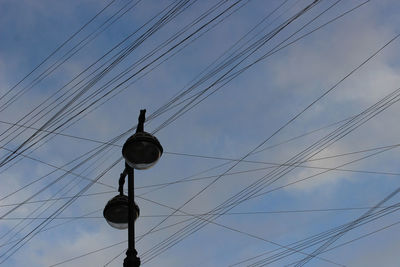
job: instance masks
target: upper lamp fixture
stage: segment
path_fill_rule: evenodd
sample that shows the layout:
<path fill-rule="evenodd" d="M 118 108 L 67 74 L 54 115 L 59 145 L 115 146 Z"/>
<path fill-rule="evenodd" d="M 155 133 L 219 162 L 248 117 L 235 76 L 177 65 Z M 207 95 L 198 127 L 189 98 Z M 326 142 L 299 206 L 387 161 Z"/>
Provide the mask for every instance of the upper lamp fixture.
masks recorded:
<path fill-rule="evenodd" d="M 125 159 L 126 163 L 132 168 L 141 170 L 151 168 L 156 163 L 163 153 L 163 149 L 160 143 L 156 137 L 144 131 L 144 127 L 145 115 L 146 110 L 140 110 L 139 122 L 137 128 L 136 133 L 127 139 L 122 149 L 122 154 Z"/>

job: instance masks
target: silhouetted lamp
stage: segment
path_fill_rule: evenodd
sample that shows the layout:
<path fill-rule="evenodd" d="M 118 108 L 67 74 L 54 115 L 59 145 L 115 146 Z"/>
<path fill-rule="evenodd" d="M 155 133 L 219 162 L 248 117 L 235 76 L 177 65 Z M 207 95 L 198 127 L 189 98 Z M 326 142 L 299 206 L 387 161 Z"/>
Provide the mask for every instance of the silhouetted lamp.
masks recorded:
<path fill-rule="evenodd" d="M 141 110 L 140 113 L 136 133 L 127 139 L 122 149 L 122 154 L 125 160 L 125 168 L 119 179 L 119 188 L 118 190 L 120 194 L 109 200 L 104 209 L 103 215 L 109 225 L 118 229 L 124 229 L 128 228 L 128 249 L 126 253 L 127 256 L 124 260 L 123 267 L 135 267 L 140 266 L 140 259 L 135 248 L 135 233 L 134 224 L 140 213 L 139 208 L 134 201 L 134 169 L 142 170 L 147 169 L 155 165 L 163 153 L 163 149 L 156 137 L 144 131 L 145 114 L 146 110 Z M 128 196 L 124 195 L 123 188 L 126 176 L 128 176 Z"/>
<path fill-rule="evenodd" d="M 129 203 L 127 195 L 118 195 L 109 200 L 104 209 L 103 215 L 106 220 L 108 224 L 114 228 L 123 230 L 128 228 L 128 217 Z M 135 212 L 134 217 L 135 222 L 138 217 L 139 217 L 140 213 L 139 207 L 134 203 Z"/>
<path fill-rule="evenodd" d="M 123 146 L 122 150 L 122 154 L 125 159 L 126 163 L 132 168 L 141 170 L 150 168 L 155 165 L 158 160 L 161 156 L 163 152 L 163 149 L 158 139 L 149 133 L 143 131 L 141 132 L 138 131 L 128 139 Z"/>

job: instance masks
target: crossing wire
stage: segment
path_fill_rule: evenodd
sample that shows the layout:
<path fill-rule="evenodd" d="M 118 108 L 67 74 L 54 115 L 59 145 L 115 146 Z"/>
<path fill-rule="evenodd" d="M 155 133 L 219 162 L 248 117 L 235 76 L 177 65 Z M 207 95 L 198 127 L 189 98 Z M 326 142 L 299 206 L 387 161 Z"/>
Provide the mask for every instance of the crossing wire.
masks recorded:
<path fill-rule="evenodd" d="M 1 265 L 3 263 L 37 234 L 41 230 L 49 224 L 56 217 L 70 205 L 71 205 L 76 198 L 73 198 L 68 201 L 50 215 L 47 219 L 42 222 L 22 238 L 22 240 L 18 241 L 3 253 L 0 256 L 0 257 L 4 259 L 0 262 Z M 94 179 L 96 180 L 100 179 L 103 176 L 119 163 L 122 159 L 121 157 L 114 162 L 105 170 Z M 76 197 L 88 190 L 94 183 L 89 183 L 76 194 Z"/>
<path fill-rule="evenodd" d="M 305 249 L 311 247 L 328 239 L 332 236 L 341 231 L 347 227 L 352 224 L 352 220 L 351 222 L 347 223 L 341 225 L 319 233 L 306 238 L 299 241 L 293 242 L 287 246 L 293 246 L 297 249 Z M 291 251 L 285 250 L 278 252 L 278 251 L 282 249 L 275 249 L 264 253 L 250 258 L 229 266 L 235 266 L 242 263 L 249 261 L 267 254 L 270 254 L 274 252 L 277 252 L 276 254 L 258 261 L 248 266 L 252 266 L 253 267 L 258 266 L 262 266 L 267 265 L 282 259 L 289 256 L 293 254 Z M 361 226 L 377 220 L 383 217 L 398 211 L 399 209 L 399 203 L 396 203 L 369 215 L 362 220 L 359 224 L 352 226 L 352 229 L 357 228 Z"/>
<path fill-rule="evenodd" d="M 48 77 L 56 70 L 86 46 L 97 37 L 111 26 L 129 11 L 135 7 L 141 0 L 139 0 L 131 6 L 127 6 L 134 0 L 129 0 L 126 4 L 111 16 L 104 22 L 93 31 L 66 52 L 61 57 L 48 67 L 38 76 L 34 79 L 27 85 L 24 87 L 3 104 L 0 107 L 0 113 L 6 109 L 20 98 L 25 94 L 32 89 L 42 81 Z M 112 20 L 115 16 L 116 18 Z M 122 12 L 122 14 L 118 13 Z"/>
<path fill-rule="evenodd" d="M 100 157 L 96 162 L 94 162 L 81 171 L 81 173 L 72 179 L 71 179 L 63 186 L 54 193 L 53 193 L 52 197 L 54 197 L 62 193 L 61 197 L 62 196 L 66 196 L 66 195 L 83 181 L 85 180 L 82 176 L 84 172 L 88 171 L 90 168 L 97 169 L 104 165 L 104 164 L 107 159 L 108 158 L 104 159 L 107 155 L 106 153 Z M 33 224 L 33 220 L 27 224 L 19 229 L 19 230 L 14 232 L 14 234 L 7 240 L 9 241 L 18 234 L 27 228 L 32 222 Z M 37 216 L 41 216 L 42 215 L 59 201 L 60 200 L 57 200 L 52 202 L 40 212 Z M 23 219 L 17 224 L 9 230 L 2 236 L 0 238 L 1 239 L 5 237 L 6 235 L 10 233 L 25 221 L 27 219 Z M 48 203 L 44 202 L 36 208 L 30 212 L 28 216 L 32 216 L 35 212 L 40 210 L 42 208 Z M 75 181 L 75 184 L 65 192 L 63 193 L 61 192 L 65 189 L 70 185 L 74 183 Z M 102 162 L 98 162 L 98 166 L 94 166 L 97 162 L 98 161 L 103 158 Z M 80 180 L 77 179 L 80 178 Z"/>
<path fill-rule="evenodd" d="M 53 184 L 48 185 L 51 186 Z"/>
<path fill-rule="evenodd" d="M 376 220 L 384 216 L 399 210 L 400 203 L 398 203 L 385 207 L 380 207 L 381 211 L 375 213 L 370 215 L 369 217 L 364 220 L 363 224 L 358 225 L 360 226 L 365 224 Z M 55 264 L 50 266 L 56 266 L 65 263 L 90 255 L 99 251 L 107 249 L 115 246 L 119 243 L 109 246 L 93 251 L 74 257 Z M 210 222 L 221 227 L 227 228 L 234 231 L 239 232 L 243 234 L 252 236 L 260 240 L 260 237 L 235 229 L 218 223 Z M 326 235 L 328 233 L 332 234 L 332 232 L 340 230 L 342 228 L 347 226 L 349 224 L 345 224 L 338 227 L 333 228 L 328 231 L 322 233 Z M 160 203 L 155 201 L 149 200 L 147 200 L 162 206 L 167 207 L 171 209 L 176 210 L 176 209 Z M 317 236 L 322 236 L 322 234 L 318 234 L 304 240 L 308 240 Z M 185 216 L 198 216 L 193 214 L 188 214 Z M 282 249 L 282 245 L 281 248 L 274 250 L 275 251 Z M 294 251 L 296 249 L 291 249 L 290 251 Z M 123 252 L 118 255 L 119 257 Z M 201 214 L 200 216 L 205 214 Z M 182 222 L 178 222 L 178 224 Z M 300 242 L 296 242 L 295 244 Z M 243 263 L 243 261 L 239 263 Z M 170 226 L 165 226 L 168 227 Z M 233 266 L 235 265 L 230 265 Z"/>
<path fill-rule="evenodd" d="M 44 64 L 54 55 L 61 49 L 70 41 L 77 35 L 92 22 L 106 10 L 117 0 L 111 0 L 108 4 L 93 17 L 80 28 L 59 46 L 52 52 L 40 63 L 35 67 L 25 76 L 18 82 L 8 90 L 0 97 L 0 101 L 23 82 L 32 74 L 39 68 Z"/>
<path fill-rule="evenodd" d="M 349 11 L 347 11 L 347 12 L 332 20 L 324 24 L 323 26 L 327 25 L 329 23 L 330 23 L 340 17 L 341 17 L 355 9 L 363 5 L 367 2 L 369 1 L 367 1 L 363 3 Z M 313 32 L 321 28 L 322 26 L 321 26 L 316 29 L 311 32 Z M 306 35 L 303 35 L 304 36 L 302 36 L 299 38 L 294 41 L 296 41 L 300 39 Z M 294 43 L 295 42 L 291 42 L 290 44 Z M 307 35 L 311 33 L 307 33 L 306 36 Z"/>
<path fill-rule="evenodd" d="M 95 83 L 101 79 L 119 63 L 130 53 L 156 31 L 163 26 L 174 17 L 178 11 L 184 7 L 190 0 L 182 1 L 176 4 L 170 11 L 159 20 L 148 30 L 137 39 L 137 41 L 130 45 L 127 50 L 115 59 L 115 60 L 99 73 L 94 76 L 90 81 L 86 83 L 82 89 L 70 100 L 64 105 L 49 119 L 39 129 L 44 129 L 53 121 L 60 115 L 80 97 L 92 87 Z M 37 131 L 33 134 L 15 149 L 14 152 L 8 155 L 1 161 L 0 166 L 2 166 L 17 157 L 14 154 L 24 147 L 28 143 L 38 135 L 41 132 Z M 22 152 L 26 151 L 27 149 L 26 147 Z"/>
<path fill-rule="evenodd" d="M 333 156 L 318 158 L 313 159 L 308 161 L 314 161 L 323 159 L 343 156 L 348 155 L 352 155 L 356 153 L 362 153 L 379 150 L 379 151 L 370 155 L 345 163 L 343 166 L 351 164 L 367 158 L 371 157 L 371 155 L 376 155 L 398 147 L 400 146 L 400 143 L 395 145 L 378 147 L 359 151 L 346 153 Z M 199 174 L 195 174 L 176 181 L 166 183 L 154 184 L 150 185 L 138 186 L 134 189 L 144 189 L 154 187 L 158 189 L 164 188 L 166 186 L 184 182 L 196 181 L 200 180 L 213 178 L 219 175 L 205 176 L 207 177 L 190 178 Z M 359 173 L 375 174 L 379 174 L 395 176 L 400 176 L 400 173 L 388 172 L 373 171 L 369 171 L 346 169 L 340 169 L 339 167 L 331 168 L 313 167 L 305 166 L 306 167 L 318 169 L 323 169 L 327 171 L 341 171 Z M 4 204 L 0 206 L 1 207 L 5 207 L 45 202 L 72 198 L 75 196 L 70 196 L 66 197 L 53 198 L 33 201 L 28 201 L 20 203 Z M 225 174 L 230 175 L 239 174 L 262 170 L 273 168 L 284 165 L 285 164 L 275 164 L 275 166 L 264 168 L 252 169 L 230 173 Z M 81 197 L 97 195 L 102 194 L 108 194 L 116 191 L 116 187 L 111 186 L 100 182 L 96 182 L 99 184 L 105 185 L 114 189 L 113 191 L 109 191 L 87 194 L 81 195 Z M 69 174 L 77 176 L 81 178 L 90 181 L 94 180 L 82 175 L 69 172 Z M 316 176 L 314 175 L 298 180 L 302 181 Z M 152 190 L 138 195 L 142 196 L 154 191 Z M 276 188 L 262 194 L 268 193 L 276 190 Z M 286 187 L 288 185 L 285 185 L 278 188 Z M 302 166 L 297 164 L 297 167 L 304 167 Z M 257 195 L 254 197 L 258 197 L 261 195 Z M 325 173 L 318 173 L 318 175 Z M 293 184 L 298 182 L 296 180 Z M 259 161 L 254 163 L 260 163 Z M 208 169 L 204 171 L 210 171 Z"/>
<path fill-rule="evenodd" d="M 335 88 L 343 81 L 357 70 L 363 66 L 365 64 L 371 59 L 388 45 L 394 41 L 399 36 L 396 36 L 388 42 L 376 52 L 371 56 L 369 57 L 347 75 L 343 78 L 337 83 L 322 95 L 322 96 L 318 98 L 316 99 L 320 99 Z M 300 114 L 295 116 L 292 120 L 289 121 L 289 123 L 302 114 L 300 112 Z M 317 103 L 314 101 L 313 101 L 313 103 Z M 277 177 L 281 177 L 281 175 Z M 261 180 L 258 181 L 262 181 L 262 178 Z M 286 126 L 288 124 L 287 122 Z M 310 107 L 309 105 L 308 108 Z"/>
<path fill-rule="evenodd" d="M 110 50 L 102 57 L 75 77 L 72 81 L 60 89 L 48 98 L 38 106 L 37 106 L 30 112 L 26 115 L 21 118 L 17 123 L 18 123 L 23 119 L 29 117 L 29 115 L 54 96 L 61 90 L 63 89 L 74 80 L 84 73 L 86 71 L 92 66 L 102 59 L 102 58 L 106 56 L 121 45 L 126 41 L 133 36 L 141 29 L 147 25 L 152 21 L 158 17 L 165 11 L 179 1 L 180 0 L 175 0 L 177 1 L 173 2 L 168 6 L 154 16 L 135 31 L 118 44 L 115 46 Z M 11 129 L 11 127 L 1 134 L 0 135 L 1 136 Z M 38 114 L 47 109 L 47 107 L 43 108 L 45 109 L 40 110 Z M 19 129 L 15 129 L 11 134 L 18 130 Z M 125 49 L 120 51 L 120 53 L 127 49 L 125 48 Z M 93 71 L 89 76 L 95 73 Z M 43 132 L 43 129 L 38 129 L 38 131 L 42 130 Z M 12 164 L 6 169 L 14 165 Z M 50 106 L 55 103 L 54 101 Z M 36 122 L 35 120 L 35 122 L 30 125 L 32 125 Z M 56 101 L 60 99 L 59 97 Z M 4 140 L 4 138 L 0 141 Z M 3 172 L 5 171 L 4 169 Z"/>
<path fill-rule="evenodd" d="M 371 206 L 369 207 L 353 207 L 337 208 L 305 209 L 283 210 L 257 211 L 235 212 L 229 212 L 224 214 L 220 213 L 210 213 L 204 214 L 200 213 L 196 214 L 194 213 L 189 215 L 185 214 L 176 214 L 172 217 L 189 217 L 211 215 L 222 215 L 226 216 L 233 215 L 254 215 L 277 214 L 283 214 L 304 213 L 327 212 L 350 211 L 356 211 L 369 209 L 374 208 Z M 103 219 L 104 221 L 104 216 L 95 216 L 80 215 L 76 216 L 65 216 L 53 218 L 56 220 L 85 219 Z M 36 217 L 12 217 L 0 219 L 4 221 L 11 220 L 26 220 L 24 219 L 33 220 L 43 220 L 49 217 Z M 151 218 L 166 217 L 170 214 L 153 214 L 151 215 L 140 215 L 140 218 Z M 382 209 L 388 206 L 382 206 L 377 209 Z M 97 209 L 96 212 L 103 210 L 101 209 Z"/>

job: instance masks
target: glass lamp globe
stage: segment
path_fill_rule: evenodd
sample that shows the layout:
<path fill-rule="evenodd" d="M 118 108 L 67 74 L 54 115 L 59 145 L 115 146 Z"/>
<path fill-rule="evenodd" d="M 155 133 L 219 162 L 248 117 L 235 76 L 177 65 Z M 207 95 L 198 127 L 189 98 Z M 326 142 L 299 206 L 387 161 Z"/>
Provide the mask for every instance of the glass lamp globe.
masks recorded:
<path fill-rule="evenodd" d="M 127 195 L 118 195 L 109 200 L 105 207 L 103 211 L 103 215 L 109 225 L 117 229 L 128 229 L 128 217 L 129 203 Z M 138 206 L 134 203 L 136 213 L 135 211 L 134 221 L 139 217 L 140 211 Z"/>
<path fill-rule="evenodd" d="M 141 170 L 149 168 L 156 164 L 156 163 L 163 153 L 163 149 L 158 139 L 149 133 L 145 132 L 137 132 L 129 138 L 127 140 L 123 146 L 122 150 L 122 154 L 126 162 L 130 167 Z"/>

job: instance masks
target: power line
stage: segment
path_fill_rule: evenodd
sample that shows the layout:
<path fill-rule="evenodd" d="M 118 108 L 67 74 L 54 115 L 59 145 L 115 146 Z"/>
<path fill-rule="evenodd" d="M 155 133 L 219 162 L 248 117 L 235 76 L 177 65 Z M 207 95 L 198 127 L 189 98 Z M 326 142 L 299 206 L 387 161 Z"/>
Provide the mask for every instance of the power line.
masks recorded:
<path fill-rule="evenodd" d="M 19 85 L 34 72 L 39 68 L 46 62 L 63 47 L 71 40 L 77 35 L 92 22 L 102 13 L 112 5 L 115 1 L 116 0 L 111 0 L 105 7 L 87 22 L 73 34 L 65 41 L 52 52 L 40 63 L 31 71 L 12 87 L 5 93 L 0 97 L 0 101 Z"/>
<path fill-rule="evenodd" d="M 222 213 L 210 213 L 204 214 L 200 213 L 196 214 L 176 214 L 172 217 L 189 217 L 209 215 L 221 215 L 225 216 L 234 215 L 254 215 L 277 214 L 287 214 L 306 213 L 327 212 L 350 211 L 356 211 L 369 209 L 374 207 L 346 207 L 342 208 L 329 208 L 313 209 L 281 210 L 259 211 L 234 212 Z M 65 216 L 53 218 L 56 220 L 83 219 L 104 219 L 104 216 L 91 216 L 82 215 L 78 216 Z M 0 219 L 4 221 L 9 220 L 23 220 L 27 219 L 38 220 L 43 220 L 49 217 L 10 217 L 6 218 Z M 152 215 L 140 215 L 140 218 L 153 218 L 166 217 L 170 214 L 154 214 Z M 382 206 L 378 208 L 381 209 L 388 207 L 389 206 Z"/>
<path fill-rule="evenodd" d="M 388 96 L 388 100 L 386 102 L 382 102 L 383 100 L 379 101 L 381 102 L 384 103 L 388 103 L 386 107 L 384 105 L 378 106 L 376 106 L 382 108 L 381 110 L 376 108 L 375 107 L 375 105 L 371 107 L 371 111 L 372 110 L 376 109 L 377 111 L 375 113 L 371 113 L 372 114 L 368 119 L 368 120 L 372 118 L 372 116 L 375 116 L 392 104 L 396 102 L 395 97 L 397 97 L 396 95 L 392 98 L 389 97 L 397 92 L 397 90 Z M 397 37 L 394 38 L 387 43 L 371 56 L 370 56 L 357 67 L 347 75 L 344 77 L 346 78 L 348 77 L 367 62 L 375 56 L 373 55 L 375 55 L 389 44 L 394 41 Z M 287 173 L 288 171 L 287 171 L 282 174 L 277 175 L 272 181 L 273 176 L 272 175 L 270 180 L 269 178 L 267 185 L 276 180 L 283 175 Z M 253 187 L 263 181 L 266 176 L 263 177 L 256 182 L 251 185 L 252 186 L 247 188 L 249 188 Z M 337 87 L 339 83 L 336 83 L 333 87 L 322 95 L 322 96 L 326 95 L 326 93 L 332 90 Z M 252 191 L 253 193 L 252 192 L 253 196 L 255 194 L 263 188 L 259 187 Z M 246 195 L 242 193 L 246 191 L 243 190 L 236 195 L 236 196 L 240 196 L 241 195 L 246 196 Z M 299 116 L 300 115 L 296 115 L 293 119 L 289 121 L 289 123 Z M 340 135 L 336 135 L 341 138 L 342 138 L 346 135 L 342 134 Z M 345 130 L 347 131 L 347 135 L 350 131 L 355 129 L 353 126 L 353 129 L 349 128 L 351 130 Z M 225 207 L 230 207 L 229 209 L 234 207 L 234 205 L 230 204 L 230 205 Z M 359 125 L 355 127 L 358 127 L 363 124 L 360 124 L 360 121 L 356 121 Z M 361 115 L 364 115 L 364 113 L 367 115 L 370 113 L 362 112 Z M 328 145 L 332 144 L 332 142 L 328 140 Z M 231 199 L 226 201 L 233 201 L 233 196 Z M 153 257 L 153 256 L 149 256 L 148 259 L 154 258 Z M 367 120 L 363 121 L 365 122 L 361 121 L 361 123 L 365 123 Z M 305 153 L 303 152 L 299 154 L 297 155 L 301 155 Z M 344 80 L 343 78 L 339 81 L 341 82 Z M 236 201 L 232 203 L 238 203 L 236 199 Z M 243 200 L 249 197 L 244 198 L 243 196 Z M 320 97 L 316 99 L 321 99 L 321 97 Z M 308 158 L 311 158 L 313 155 L 312 155 Z M 296 160 L 296 157 L 292 158 Z M 223 207 L 225 206 L 221 205 L 219 206 Z M 268 174 L 266 175 L 270 175 L 272 174 Z M 177 243 L 173 243 L 171 244 L 175 244 Z M 311 103 L 315 103 L 315 100 L 314 102 Z M 299 160 L 294 161 L 295 162 Z M 310 107 L 309 105 L 308 108 Z M 347 128 L 342 128 L 345 129 Z M 312 147 L 315 145 L 311 146 Z M 316 153 L 313 154 L 315 155 Z M 205 224 L 200 224 L 203 225 Z"/>
<path fill-rule="evenodd" d="M 305 13 L 317 3 L 313 1 L 313 4 L 309 5 L 286 22 L 277 29 L 272 36 L 276 35 L 288 25 L 299 17 L 303 14 Z M 206 190 L 216 182 L 222 177 L 222 175 L 212 180 L 213 181 L 199 191 L 191 197 L 177 209 L 172 212 L 171 215 L 175 214 L 176 212 L 185 206 L 191 201 Z M 149 230 L 148 232 L 150 232 L 155 229 L 167 220 L 170 217 L 167 217 L 164 219 Z M 254 149 L 253 149 L 240 160 L 244 159 L 253 152 L 259 148 L 262 144 L 258 146 Z M 225 174 L 235 167 L 240 161 L 238 161 L 232 166 L 223 174 Z M 229 70 L 233 70 L 237 65 L 236 63 L 235 67 L 234 67 Z M 269 37 L 265 42 L 271 39 Z M 214 82 L 210 87 L 214 85 L 216 83 Z M 223 76 L 220 77 L 224 77 L 228 72 Z M 253 50 L 253 54 L 255 50 Z M 240 64 L 241 60 L 240 62 L 237 64 Z M 156 128 L 156 130 L 154 132 L 158 130 Z M 142 254 L 145 255 L 146 253 Z M 259 45 L 258 48 L 260 47 Z"/>
<path fill-rule="evenodd" d="M 352 224 L 352 222 L 349 222 L 322 232 L 292 243 L 287 246 L 293 246 L 297 249 L 305 249 L 311 247 L 328 239 Z M 248 266 L 254 267 L 257 266 L 264 266 L 272 263 L 294 254 L 292 251 L 286 250 L 280 252 L 278 251 L 282 249 L 274 249 L 241 261 L 229 266 L 235 266 L 239 264 L 253 260 L 262 256 L 276 252 L 276 254 L 265 258 L 254 263 Z M 372 213 L 368 216 L 363 219 L 358 225 L 353 225 L 352 229 L 356 228 L 371 222 L 379 219 L 385 216 L 393 213 L 399 210 L 399 203 L 395 204 L 387 207 L 387 208 L 379 210 L 378 212 Z"/>

